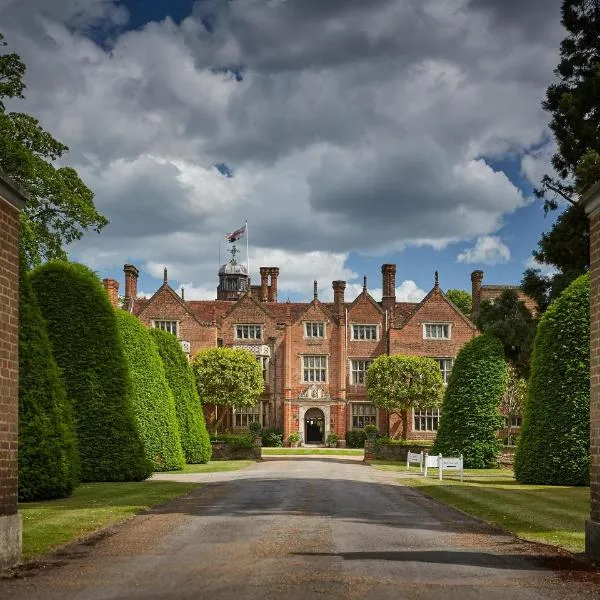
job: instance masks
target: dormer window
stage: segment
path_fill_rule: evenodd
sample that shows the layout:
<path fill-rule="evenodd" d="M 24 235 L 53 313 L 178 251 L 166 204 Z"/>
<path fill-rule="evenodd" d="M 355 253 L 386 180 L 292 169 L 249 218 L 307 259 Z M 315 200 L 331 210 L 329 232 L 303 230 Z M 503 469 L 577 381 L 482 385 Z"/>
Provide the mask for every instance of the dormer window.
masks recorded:
<path fill-rule="evenodd" d="M 248 325 L 240 324 L 234 326 L 235 336 L 236 340 L 262 340 L 262 325 Z"/>
<path fill-rule="evenodd" d="M 173 335 L 177 336 L 178 332 L 178 321 L 174 320 L 153 320 L 152 324 L 154 328 L 163 330 L 173 334 Z"/>
<path fill-rule="evenodd" d="M 325 322 L 304 322 L 304 333 L 306 338 L 317 339 L 323 339 L 325 336 Z"/>
<path fill-rule="evenodd" d="M 424 323 L 423 326 L 423 339 L 442 340 L 451 340 L 451 324 L 447 323 Z"/>

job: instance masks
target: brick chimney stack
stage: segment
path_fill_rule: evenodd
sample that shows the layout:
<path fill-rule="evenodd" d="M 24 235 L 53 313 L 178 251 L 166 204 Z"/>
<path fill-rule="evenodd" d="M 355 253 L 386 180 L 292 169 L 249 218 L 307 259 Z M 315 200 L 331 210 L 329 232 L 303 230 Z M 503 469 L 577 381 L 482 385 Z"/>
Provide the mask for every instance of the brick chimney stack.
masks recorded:
<path fill-rule="evenodd" d="M 344 294 L 346 286 L 346 282 L 341 280 L 332 281 L 332 285 L 334 293 L 334 314 L 337 316 L 342 316 L 344 313 L 344 307 L 345 303 Z"/>
<path fill-rule="evenodd" d="M 260 288 L 259 301 L 264 302 L 268 301 L 269 273 L 269 267 L 260 267 L 260 273 L 261 281 Z"/>
<path fill-rule="evenodd" d="M 396 299 L 396 264 L 383 264 L 381 268 L 382 274 L 382 305 L 384 309 L 392 311 L 395 309 Z"/>
<path fill-rule="evenodd" d="M 139 275 L 139 270 L 133 265 L 129 264 L 125 264 L 123 269 L 125 276 L 125 305 L 128 309 L 131 301 L 137 299 L 137 283 Z"/>
<path fill-rule="evenodd" d="M 480 270 L 476 270 L 471 273 L 472 291 L 472 309 L 471 318 L 473 322 L 476 322 L 478 314 L 481 297 L 481 290 L 484 272 Z"/>
<path fill-rule="evenodd" d="M 113 307 L 117 307 L 119 302 L 118 298 L 119 286 L 119 282 L 113 279 L 105 278 L 103 280 L 103 284 L 110 302 Z"/>
<path fill-rule="evenodd" d="M 271 267 L 267 269 L 270 276 L 270 284 L 268 288 L 268 302 L 277 302 L 278 287 L 278 283 L 279 267 Z"/>

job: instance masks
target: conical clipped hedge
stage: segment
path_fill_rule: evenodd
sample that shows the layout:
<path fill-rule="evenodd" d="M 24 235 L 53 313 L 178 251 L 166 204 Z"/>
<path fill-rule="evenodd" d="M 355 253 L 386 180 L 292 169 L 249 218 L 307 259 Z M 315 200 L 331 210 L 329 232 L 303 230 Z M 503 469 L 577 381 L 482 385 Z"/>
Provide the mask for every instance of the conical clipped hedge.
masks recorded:
<path fill-rule="evenodd" d="M 157 345 L 163 364 L 167 381 L 174 397 L 181 442 L 185 457 L 187 463 L 205 463 L 210 460 L 212 453 L 212 448 L 205 423 L 204 414 L 195 383 L 194 375 L 190 365 L 175 336 L 167 332 L 157 329 L 149 329 Z"/>
<path fill-rule="evenodd" d="M 463 346 L 456 359 L 445 394 L 439 428 L 432 453 L 447 456 L 456 456 L 463 455 L 465 468 L 489 468 L 496 464 L 501 445 L 496 433 L 504 421 L 499 412 L 499 405 L 507 384 L 507 373 L 502 344 L 495 338 L 485 334 L 475 338 Z"/>
<path fill-rule="evenodd" d="M 560 485 L 587 485 L 589 481 L 589 423 L 590 373 L 589 369 L 590 289 L 589 276 L 584 275 L 574 281 L 550 306 L 541 318 L 537 330 L 531 362 L 531 373 L 520 438 L 515 459 L 515 474 L 518 481 L 524 483 Z"/>
<path fill-rule="evenodd" d="M 19 367 L 19 448 L 18 457 L 19 479 L 19 501 L 28 501 L 68 497 L 79 480 L 79 457 L 73 419 L 73 412 L 55 361 L 43 318 L 36 302 L 30 282 L 24 273 L 25 263 L 21 259 L 20 280 Z"/>
<path fill-rule="evenodd" d="M 118 308 L 116 312 L 119 330 L 132 382 L 133 396 L 133 403 L 141 438 L 143 442 L 146 456 L 152 462 L 154 471 L 164 471 L 182 469 L 185 463 L 177 420 L 174 398 L 166 379 L 163 365 L 156 345 L 147 328 L 134 316 Z"/>
<path fill-rule="evenodd" d="M 81 464 L 81 481 L 128 481 L 145 479 L 151 472 L 151 466 L 145 457 L 131 402 L 131 386 L 113 309 L 100 282 L 94 273 L 83 265 L 59 261 L 52 261 L 32 272 L 31 281 L 39 306 L 46 321 L 54 356 L 63 376 L 68 398 L 74 409 Z"/>

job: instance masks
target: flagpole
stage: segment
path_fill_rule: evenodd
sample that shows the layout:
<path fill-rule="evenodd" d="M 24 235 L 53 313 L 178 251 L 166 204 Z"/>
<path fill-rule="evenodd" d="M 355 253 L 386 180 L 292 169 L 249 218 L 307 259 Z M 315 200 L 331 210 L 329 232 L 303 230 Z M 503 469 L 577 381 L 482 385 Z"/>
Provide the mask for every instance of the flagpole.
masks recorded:
<path fill-rule="evenodd" d="M 249 250 L 249 238 L 248 227 L 248 223 L 247 219 L 245 223 L 246 235 L 247 256 L 247 267 L 248 277 L 250 280 L 250 271 Z"/>

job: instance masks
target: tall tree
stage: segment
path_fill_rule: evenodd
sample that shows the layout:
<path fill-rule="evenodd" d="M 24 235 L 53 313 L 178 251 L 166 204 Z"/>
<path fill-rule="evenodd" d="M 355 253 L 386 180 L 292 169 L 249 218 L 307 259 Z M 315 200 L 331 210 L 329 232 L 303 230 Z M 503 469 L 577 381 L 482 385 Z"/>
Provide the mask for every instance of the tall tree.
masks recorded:
<path fill-rule="evenodd" d="M 553 115 L 550 124 L 557 146 L 557 151 L 551 159 L 557 176 L 545 175 L 535 195 L 544 199 L 546 210 L 552 210 L 567 202 L 570 206 L 557 221 L 550 233 L 543 236 L 534 255 L 538 261 L 556 268 L 556 273 L 544 276 L 539 269 L 529 269 L 525 272 L 522 284 L 524 290 L 538 301 L 542 310 L 567 287 L 569 283 L 586 271 L 589 266 L 588 224 L 582 209 L 577 204 L 579 197 L 592 183 L 600 178 L 600 0 L 564 0 L 562 7 L 562 22 L 568 33 L 560 47 L 560 61 L 555 71 L 558 81 L 548 87 L 543 107 Z M 563 254 L 565 240 L 569 241 Z"/>
<path fill-rule="evenodd" d="M 24 99 L 25 84 L 23 79 L 26 69 L 25 65 L 17 54 L 0 54 L 0 168 L 28 192 L 30 199 L 21 215 L 21 246 L 28 264 L 34 265 L 53 258 L 66 258 L 64 246 L 80 238 L 86 230 L 100 231 L 108 222 L 106 218 L 97 212 L 93 202 L 93 192 L 82 182 L 75 169 L 66 166 L 57 167 L 53 164 L 68 151 L 68 147 L 57 140 L 42 128 L 38 120 L 28 114 L 6 111 L 6 100 Z M 0 33 L 0 46 L 5 46 L 4 38 Z"/>
<path fill-rule="evenodd" d="M 448 299 L 460 309 L 463 314 L 469 318 L 471 317 L 472 309 L 472 297 L 470 293 L 464 290 L 458 289 L 448 289 L 444 294 Z"/>
<path fill-rule="evenodd" d="M 367 371 L 366 385 L 368 397 L 373 404 L 378 407 L 399 415 L 402 420 L 402 438 L 406 440 L 408 432 L 408 414 L 411 409 L 420 408 L 427 409 L 439 407 L 442 401 L 444 389 L 442 375 L 438 362 L 434 359 L 422 357 L 396 355 L 392 356 L 382 355 L 375 359 Z"/>

